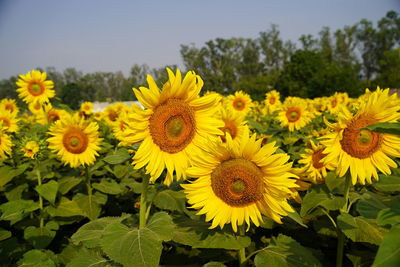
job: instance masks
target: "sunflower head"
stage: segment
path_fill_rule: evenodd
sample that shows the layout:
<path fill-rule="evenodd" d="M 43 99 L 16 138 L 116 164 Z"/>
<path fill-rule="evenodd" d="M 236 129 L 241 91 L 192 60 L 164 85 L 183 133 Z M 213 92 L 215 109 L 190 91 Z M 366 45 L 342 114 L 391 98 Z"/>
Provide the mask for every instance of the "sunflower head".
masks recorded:
<path fill-rule="evenodd" d="M 17 132 L 19 128 L 18 123 L 20 119 L 18 118 L 17 117 L 17 113 L 11 113 L 9 110 L 5 109 L 0 109 L 0 123 L 4 126 L 2 126 L 5 131 L 10 132 Z"/>
<path fill-rule="evenodd" d="M 12 146 L 13 144 L 10 136 L 3 130 L 0 123 L 0 160 L 3 160 L 7 158 L 12 154 Z"/>
<path fill-rule="evenodd" d="M 6 99 L 2 99 L 0 103 L 0 109 L 4 109 L 10 111 L 12 113 L 18 113 L 19 111 L 19 109 L 16 103 L 15 99 L 10 99 L 4 98 Z"/>
<path fill-rule="evenodd" d="M 242 116 L 245 116 L 251 109 L 254 104 L 253 104 L 250 96 L 242 91 L 238 91 L 233 95 L 229 95 L 225 102 L 226 104 L 226 108 L 232 111 L 232 112 L 236 112 L 242 114 Z"/>
<path fill-rule="evenodd" d="M 84 113 L 86 115 L 91 115 L 93 111 L 93 103 L 91 102 L 83 102 L 80 107 L 80 111 Z"/>
<path fill-rule="evenodd" d="M 206 214 L 206 221 L 213 220 L 210 228 L 221 227 L 230 222 L 234 231 L 245 222 L 250 226 L 250 219 L 257 227 L 262 220 L 262 214 L 268 216 L 281 224 L 281 217 L 293 210 L 287 202 L 292 193 L 291 189 L 298 187 L 294 174 L 290 172 L 291 164 L 286 161 L 290 158 L 285 154 L 273 154 L 277 149 L 273 142 L 261 147 L 262 139 L 256 140 L 256 135 L 244 137 L 238 145 L 228 140 L 228 145 L 224 145 L 220 142 L 212 143 L 193 159 L 193 166 L 187 170 L 188 176 L 197 178 L 190 183 L 182 185 L 192 208 L 199 209 L 198 214 Z"/>
<path fill-rule="evenodd" d="M 21 149 L 24 154 L 23 155 L 24 157 L 28 157 L 29 158 L 34 159 L 34 158 L 36 154 L 39 150 L 39 145 L 34 141 L 28 141 L 23 147 L 22 149 Z"/>
<path fill-rule="evenodd" d="M 280 98 L 280 94 L 279 92 L 275 90 L 272 90 L 265 94 L 265 102 L 266 110 L 268 114 L 272 114 L 274 111 L 279 109 L 282 103 L 281 104 Z"/>
<path fill-rule="evenodd" d="M 284 105 L 283 105 L 281 110 L 278 115 L 278 119 L 280 122 L 282 127 L 288 127 L 289 131 L 298 130 L 302 128 L 311 121 L 311 116 L 310 112 L 306 109 L 307 105 L 306 101 L 299 99 L 293 98 L 289 101 L 285 101 Z"/>
<path fill-rule="evenodd" d="M 83 165 L 89 165 L 93 164 L 100 148 L 101 137 L 99 138 L 98 126 L 96 122 L 88 122 L 78 116 L 78 114 L 72 115 L 67 113 L 66 115 L 52 125 L 51 125 L 49 133 L 52 137 L 48 138 L 49 148 L 58 155 L 64 164 L 68 164 L 73 168 Z"/>
<path fill-rule="evenodd" d="M 19 75 L 19 79 L 16 83 L 19 88 L 16 90 L 19 94 L 18 96 L 24 101 L 28 104 L 35 102 L 42 104 L 48 102 L 50 98 L 55 97 L 55 92 L 52 88 L 54 87 L 53 81 L 46 80 L 47 76 L 46 72 L 42 72 L 35 70 L 33 70 L 24 75 Z"/>

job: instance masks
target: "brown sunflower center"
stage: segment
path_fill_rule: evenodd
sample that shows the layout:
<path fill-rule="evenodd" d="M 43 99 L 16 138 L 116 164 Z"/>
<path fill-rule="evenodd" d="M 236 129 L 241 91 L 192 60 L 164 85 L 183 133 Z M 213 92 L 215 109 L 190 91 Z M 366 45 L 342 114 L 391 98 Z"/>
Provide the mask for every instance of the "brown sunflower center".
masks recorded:
<path fill-rule="evenodd" d="M 48 114 L 48 122 L 51 123 L 52 123 L 60 119 L 60 117 L 58 113 L 50 111 Z"/>
<path fill-rule="evenodd" d="M 272 106 L 276 101 L 276 100 L 275 96 L 270 96 L 269 101 L 269 102 Z"/>
<path fill-rule="evenodd" d="M 80 129 L 79 129 L 73 128 L 75 129 L 71 129 L 66 133 L 64 134 L 63 139 L 63 144 L 65 149 L 69 152 L 75 154 L 79 154 L 83 152 L 87 149 L 89 141 L 87 135 Z"/>
<path fill-rule="evenodd" d="M 319 169 L 323 167 L 325 165 L 320 161 L 328 154 L 324 154 L 323 151 L 325 149 L 320 149 L 316 151 L 315 151 L 312 156 L 312 160 L 313 166 L 314 168 Z"/>
<path fill-rule="evenodd" d="M 231 159 L 221 163 L 219 166 L 215 168 L 211 175 L 211 185 L 214 192 L 218 197 L 230 206 L 240 207 L 249 205 L 261 199 L 263 195 L 263 173 L 253 162 L 243 159 Z"/>
<path fill-rule="evenodd" d="M 32 84 L 28 85 L 28 91 L 34 96 L 38 96 L 42 94 L 43 94 L 44 90 L 44 88 L 42 84 L 34 83 L 30 83 Z"/>
<path fill-rule="evenodd" d="M 9 112 L 14 112 L 14 105 L 10 104 L 6 104 L 5 107 L 5 109 L 11 111 Z"/>
<path fill-rule="evenodd" d="M 116 111 L 112 110 L 110 110 L 108 114 L 108 119 L 109 117 L 110 121 L 116 121 L 118 117 L 118 115 Z"/>
<path fill-rule="evenodd" d="M 364 127 L 376 123 L 371 118 L 358 117 L 349 124 L 348 127 L 344 129 L 343 133 L 343 137 L 340 141 L 343 150 L 353 157 L 359 158 L 361 159 L 366 158 L 373 154 L 380 146 L 381 138 L 381 134 L 367 130 L 359 129 Z"/>
<path fill-rule="evenodd" d="M 299 120 L 300 116 L 301 116 L 301 112 L 299 108 L 293 107 L 295 108 L 289 108 L 286 112 L 286 116 L 289 122 L 297 122 L 295 121 Z"/>
<path fill-rule="evenodd" d="M 220 137 L 223 142 L 226 142 L 226 134 L 229 133 L 233 140 L 235 138 L 237 133 L 237 129 L 235 125 L 233 123 L 229 122 L 225 122 L 225 126 L 221 128 L 220 128 L 224 133 L 225 134 L 220 136 Z"/>
<path fill-rule="evenodd" d="M 237 110 L 243 110 L 245 107 L 245 103 L 242 99 L 238 98 L 240 99 L 235 99 L 233 103 L 233 107 Z"/>
<path fill-rule="evenodd" d="M 149 127 L 153 142 L 159 146 L 161 150 L 170 153 L 176 153 L 183 150 L 192 140 L 194 136 L 196 128 L 194 113 L 190 106 L 180 99 L 168 99 L 166 102 L 156 107 L 149 121 Z"/>
<path fill-rule="evenodd" d="M 0 117 L 0 122 L 4 122 L 3 123 L 6 127 L 10 127 L 11 126 L 11 122 L 9 118 L 4 117 Z"/>

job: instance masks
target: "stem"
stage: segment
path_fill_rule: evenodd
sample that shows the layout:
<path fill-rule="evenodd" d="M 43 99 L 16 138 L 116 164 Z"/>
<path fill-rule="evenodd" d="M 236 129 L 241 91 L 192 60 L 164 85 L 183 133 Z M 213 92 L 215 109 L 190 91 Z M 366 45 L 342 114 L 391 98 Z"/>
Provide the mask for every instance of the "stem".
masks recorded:
<path fill-rule="evenodd" d="M 239 266 L 241 267 L 246 265 L 246 257 L 245 248 L 243 247 L 238 250 L 238 256 Z M 241 236 L 245 236 L 245 228 L 244 230 L 245 225 L 244 224 L 239 227 L 239 235 Z"/>
<path fill-rule="evenodd" d="M 39 193 L 39 200 L 40 216 L 40 228 L 43 228 L 44 226 L 43 209 L 43 199 L 41 195 Z M 38 186 L 41 186 L 42 184 L 41 176 L 40 171 L 37 163 L 36 169 L 36 173 L 38 182 Z"/>
<path fill-rule="evenodd" d="M 147 192 L 149 181 L 149 177 L 150 176 L 146 175 L 142 178 L 142 191 L 140 200 L 140 204 L 139 223 L 139 228 L 144 228 L 146 225 L 146 216 L 147 210 L 146 206 L 147 196 Z"/>
<path fill-rule="evenodd" d="M 346 239 L 346 238 L 343 232 L 338 228 L 337 229 L 338 238 L 337 251 L 336 266 L 338 267 L 342 267 L 343 262 L 344 246 Z M 345 183 L 344 194 L 345 201 L 344 205 L 340 210 L 341 213 L 348 213 L 348 210 L 349 194 L 351 183 L 351 174 L 348 170 L 345 180 L 346 179 Z"/>
<path fill-rule="evenodd" d="M 86 185 L 88 194 L 89 202 L 89 210 L 91 213 L 92 209 L 92 194 L 91 179 L 91 175 L 89 169 L 88 165 L 87 167 L 86 165 Z"/>

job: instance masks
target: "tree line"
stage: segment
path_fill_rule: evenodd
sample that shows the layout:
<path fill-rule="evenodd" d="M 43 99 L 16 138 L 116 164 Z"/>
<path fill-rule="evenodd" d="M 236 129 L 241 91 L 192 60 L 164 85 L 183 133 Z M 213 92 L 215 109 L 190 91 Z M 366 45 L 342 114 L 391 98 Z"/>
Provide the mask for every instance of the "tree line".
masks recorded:
<path fill-rule="evenodd" d="M 297 42 L 282 39 L 277 25 L 271 25 L 270 29 L 259 33 L 258 38 L 218 38 L 209 41 L 197 48 L 194 44 L 181 45 L 180 53 L 186 70 L 194 70 L 205 80 L 204 91 L 211 90 L 224 94 L 229 94 L 239 90 L 247 91 L 255 100 L 262 100 L 266 91 L 276 89 L 286 96 L 316 97 L 330 95 L 336 91 L 347 92 L 352 96 L 357 96 L 366 88 L 385 87 L 400 88 L 400 14 L 394 11 L 390 11 L 374 25 L 371 21 L 363 19 L 354 25 L 333 31 L 328 27 L 323 27 L 317 36 L 309 35 L 302 35 Z M 83 101 L 121 101 L 136 100 L 131 88 L 146 85 L 146 74 L 150 73 L 160 85 L 167 80 L 165 67 L 151 69 L 146 65 L 134 64 L 127 77 L 121 72 L 98 72 L 85 74 L 73 68 L 68 68 L 61 72 L 52 67 L 40 69 L 47 72 L 48 78 L 54 81 L 59 102 L 67 104 L 75 108 Z M 16 75 L 0 81 L 0 98 L 17 98 L 15 87 Z M 168 66 L 174 69 L 177 66 Z"/>

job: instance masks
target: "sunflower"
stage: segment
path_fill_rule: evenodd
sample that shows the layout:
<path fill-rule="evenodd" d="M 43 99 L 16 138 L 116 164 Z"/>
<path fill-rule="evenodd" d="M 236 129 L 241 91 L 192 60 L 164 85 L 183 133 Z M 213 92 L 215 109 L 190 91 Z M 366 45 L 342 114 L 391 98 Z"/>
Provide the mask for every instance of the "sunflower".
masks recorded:
<path fill-rule="evenodd" d="M 80 111 L 84 113 L 86 115 L 91 115 L 93 111 L 93 103 L 91 102 L 83 102 L 80 107 Z"/>
<path fill-rule="evenodd" d="M 0 103 L 0 109 L 5 109 L 11 112 L 12 113 L 18 113 L 19 111 L 19 109 L 16 103 L 15 99 L 10 99 L 4 98 L 6 99 L 2 99 Z"/>
<path fill-rule="evenodd" d="M 184 191 L 192 208 L 199 209 L 198 215 L 206 214 L 206 221 L 212 220 L 211 229 L 218 226 L 222 227 L 230 222 L 235 233 L 238 227 L 245 222 L 250 226 L 250 220 L 258 227 L 262 221 L 262 214 L 267 216 L 281 224 L 281 217 L 293 211 L 287 200 L 292 194 L 291 188 L 297 188 L 295 175 L 290 172 L 292 164 L 287 162 L 290 156 L 282 153 L 273 154 L 277 149 L 274 142 L 261 147 L 262 139 L 256 140 L 255 133 L 250 139 L 247 135 L 238 146 L 232 143 L 225 146 L 221 143 L 211 143 L 204 151 L 193 158 L 193 166 L 187 170 L 187 176 L 198 178 L 189 184 L 183 184 Z"/>
<path fill-rule="evenodd" d="M 178 69 L 175 74 L 167 68 L 169 79 L 163 86 L 161 92 L 152 77 L 148 74 L 147 79 L 150 88 L 141 87 L 133 89 L 137 98 L 145 108 L 129 115 L 130 119 L 127 126 L 131 132 L 130 142 L 142 142 L 133 158 L 133 163 L 138 170 L 146 165 L 146 170 L 151 176 L 151 181 L 156 181 L 166 166 L 167 174 L 164 183 L 168 185 L 172 182 L 174 170 L 178 180 L 186 177 L 184 172 L 189 165 L 189 158 L 196 153 L 199 147 L 208 145 L 209 139 L 215 139 L 223 133 L 219 128 L 224 126 L 223 122 L 213 117 L 218 112 L 217 98 L 213 95 L 199 97 L 198 95 L 203 85 L 202 79 L 192 71 L 188 72 L 183 80 Z"/>
<path fill-rule="evenodd" d="M 119 145 L 122 146 L 131 146 L 135 143 L 133 140 L 135 135 L 135 131 L 128 127 L 129 123 L 133 123 L 135 122 L 130 119 L 129 114 L 132 113 L 140 112 L 143 110 L 138 105 L 134 104 L 131 104 L 133 105 L 129 108 L 128 112 L 122 112 L 118 118 L 114 126 L 113 127 L 113 132 L 116 139 L 120 141 Z"/>
<path fill-rule="evenodd" d="M 221 119 L 224 123 L 225 125 L 224 126 L 220 128 L 224 135 L 220 135 L 221 140 L 225 143 L 227 138 L 231 138 L 234 142 L 238 143 L 244 136 L 248 136 L 249 134 L 249 129 L 244 118 L 240 113 L 234 112 L 228 109 L 221 108 Z"/>
<path fill-rule="evenodd" d="M 231 111 L 240 113 L 243 117 L 244 116 L 250 111 L 253 104 L 251 99 L 249 95 L 241 91 L 237 91 L 234 95 L 229 95 L 227 99 L 228 100 L 223 101 L 226 103 L 226 107 L 231 110 Z"/>
<path fill-rule="evenodd" d="M 100 148 L 101 137 L 99 138 L 98 126 L 96 122 L 87 123 L 84 119 L 79 117 L 78 114 L 72 115 L 66 113 L 61 119 L 52 124 L 49 130 L 49 134 L 53 137 L 48 138 L 49 148 L 59 156 L 64 164 L 68 164 L 73 168 L 83 165 L 89 165 L 93 164 Z"/>
<path fill-rule="evenodd" d="M 372 183 L 372 177 L 378 180 L 377 169 L 386 175 L 392 173 L 389 167 L 396 168 L 397 164 L 388 156 L 400 157 L 400 137 L 395 135 L 374 132 L 361 128 L 378 123 L 387 122 L 397 122 L 400 118 L 400 101 L 396 95 L 389 95 L 389 89 L 382 90 L 378 87 L 376 91 L 368 95 L 365 102 L 361 104 L 360 109 L 353 115 L 344 108 L 340 114 L 338 123 L 334 125 L 327 122 L 328 126 L 335 131 L 321 138 L 326 139 L 321 142 L 327 148 L 322 152 L 327 155 L 323 160 L 324 164 L 332 162 L 337 166 L 336 172 L 339 177 L 343 177 L 349 168 L 353 185 L 358 181 L 361 184 Z"/>
<path fill-rule="evenodd" d="M 272 114 L 274 111 L 279 109 L 282 103 L 281 104 L 280 98 L 280 94 L 278 91 L 274 90 L 273 90 L 265 94 L 265 103 L 267 114 Z"/>
<path fill-rule="evenodd" d="M 46 72 L 42 72 L 35 70 L 33 70 L 24 75 L 19 75 L 20 79 L 15 83 L 20 87 L 16 90 L 19 94 L 19 97 L 28 104 L 35 102 L 42 104 L 48 102 L 50 97 L 51 98 L 55 96 L 55 92 L 52 88 L 54 87 L 53 81 L 46 80 L 47 75 Z"/>
<path fill-rule="evenodd" d="M 302 128 L 311 121 L 311 114 L 307 111 L 306 106 L 307 108 L 306 102 L 303 100 L 295 98 L 292 98 L 288 101 L 286 101 L 278 115 L 278 119 L 281 123 L 281 127 L 288 127 L 289 131 L 298 130 Z"/>
<path fill-rule="evenodd" d="M 28 141 L 21 149 L 24 154 L 24 156 L 29 158 L 34 159 L 34 157 L 39 150 L 39 145 L 34 141 Z"/>
<path fill-rule="evenodd" d="M 315 145 L 313 141 L 310 139 L 311 149 L 306 149 L 304 154 L 300 154 L 302 159 L 298 162 L 304 165 L 304 169 L 305 175 L 308 179 L 314 183 L 323 183 L 324 179 L 327 174 L 327 170 L 332 170 L 336 167 L 331 163 L 325 163 L 321 160 L 327 155 L 323 153 L 325 146 L 321 145 Z"/>
<path fill-rule="evenodd" d="M 5 159 L 12 153 L 12 149 L 11 148 L 13 144 L 12 145 L 11 137 L 2 130 L 4 129 L 0 129 L 0 159 Z"/>
<path fill-rule="evenodd" d="M 8 110 L 4 109 L 0 109 L 0 124 L 3 124 L 4 130 L 8 132 L 17 132 L 19 128 L 17 122 L 18 124 L 19 119 L 15 116 L 17 116 L 17 113 L 12 113 Z"/>
<path fill-rule="evenodd" d="M 63 115 L 68 112 L 64 111 L 66 110 L 62 110 L 54 108 L 50 103 L 46 104 L 45 104 L 41 110 L 41 111 L 36 114 L 35 114 L 39 123 L 43 125 L 48 124 L 54 123 L 55 121 L 60 120 Z"/>

